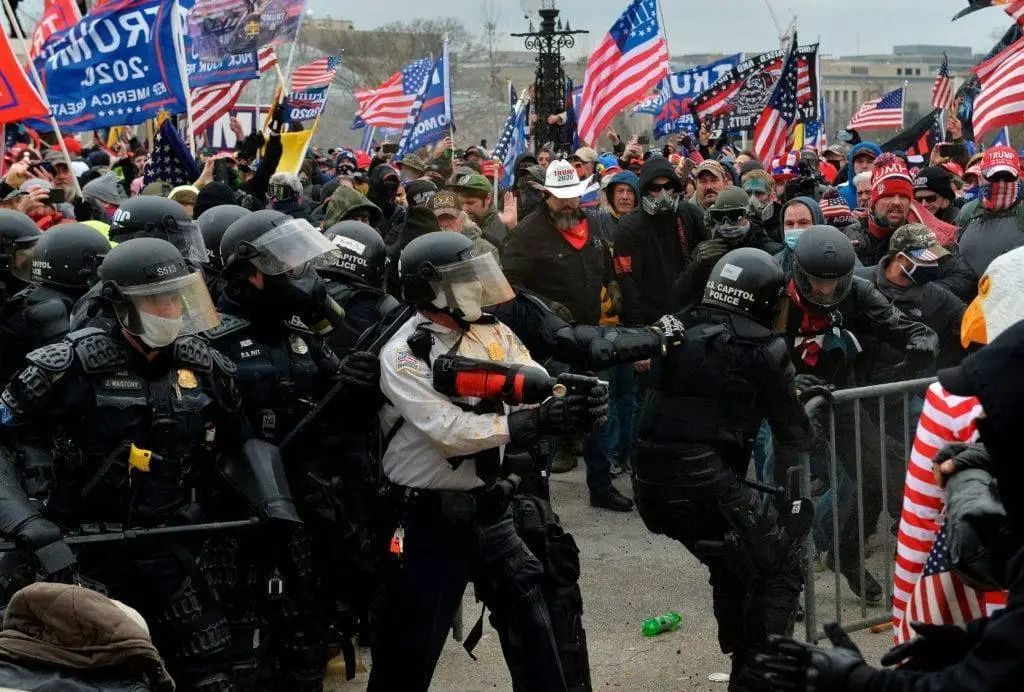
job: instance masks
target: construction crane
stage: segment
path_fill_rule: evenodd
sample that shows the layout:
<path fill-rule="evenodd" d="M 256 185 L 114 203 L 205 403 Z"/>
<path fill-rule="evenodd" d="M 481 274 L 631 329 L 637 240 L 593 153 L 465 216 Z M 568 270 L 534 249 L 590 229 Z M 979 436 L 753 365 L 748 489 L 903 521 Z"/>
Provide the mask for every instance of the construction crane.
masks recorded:
<path fill-rule="evenodd" d="M 765 0 L 766 6 L 778 33 L 780 45 L 783 51 L 787 50 L 791 41 L 796 26 L 797 18 L 795 14 L 787 28 L 783 30 L 773 9 L 770 0 Z"/>

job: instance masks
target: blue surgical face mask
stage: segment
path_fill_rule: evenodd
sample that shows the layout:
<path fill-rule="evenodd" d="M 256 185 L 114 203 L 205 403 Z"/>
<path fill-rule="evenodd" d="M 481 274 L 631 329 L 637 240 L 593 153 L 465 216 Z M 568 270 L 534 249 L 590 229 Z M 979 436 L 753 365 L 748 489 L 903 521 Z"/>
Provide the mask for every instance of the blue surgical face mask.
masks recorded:
<path fill-rule="evenodd" d="M 974 186 L 965 186 L 963 189 L 963 198 L 965 202 L 973 201 L 979 198 L 980 194 L 980 185 L 976 185 Z"/>
<path fill-rule="evenodd" d="M 793 229 L 784 231 L 784 242 L 787 247 L 792 250 L 795 250 L 796 245 L 800 235 L 805 229 Z"/>

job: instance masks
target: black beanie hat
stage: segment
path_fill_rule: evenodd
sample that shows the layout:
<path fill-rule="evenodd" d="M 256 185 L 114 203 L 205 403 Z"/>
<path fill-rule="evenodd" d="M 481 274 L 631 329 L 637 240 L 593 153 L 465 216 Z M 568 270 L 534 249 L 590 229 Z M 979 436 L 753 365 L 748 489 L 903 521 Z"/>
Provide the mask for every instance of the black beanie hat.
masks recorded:
<path fill-rule="evenodd" d="M 933 192 L 951 201 L 955 200 L 955 194 L 952 185 L 952 177 L 950 173 L 943 168 L 935 166 L 923 168 L 918 172 L 913 184 L 914 190 L 925 190 Z"/>
<path fill-rule="evenodd" d="M 224 183 L 218 182 L 214 182 L 207 185 L 200 190 L 194 209 L 194 217 L 197 218 L 205 211 L 216 206 L 232 204 L 236 204 L 235 194 L 231 187 Z"/>
<path fill-rule="evenodd" d="M 438 191 L 436 184 L 429 179 L 424 179 L 411 180 L 405 185 L 407 199 L 410 207 L 423 206 L 427 205 Z"/>
<path fill-rule="evenodd" d="M 428 207 L 420 206 L 411 206 L 408 211 L 400 235 L 399 245 L 402 250 L 410 242 L 416 238 L 427 233 L 441 231 L 434 211 Z"/>

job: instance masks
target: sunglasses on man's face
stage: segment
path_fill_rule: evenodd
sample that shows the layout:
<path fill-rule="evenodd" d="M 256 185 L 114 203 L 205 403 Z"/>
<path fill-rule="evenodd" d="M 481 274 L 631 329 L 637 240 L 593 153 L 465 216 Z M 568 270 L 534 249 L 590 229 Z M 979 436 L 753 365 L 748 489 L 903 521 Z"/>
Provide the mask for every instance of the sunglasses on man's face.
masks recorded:
<path fill-rule="evenodd" d="M 673 191 L 675 186 L 670 182 L 662 184 L 652 183 L 648 184 L 647 189 L 650 192 L 657 193 L 663 191 Z"/>
<path fill-rule="evenodd" d="M 734 224 L 746 218 L 747 214 L 746 210 L 740 209 L 728 209 L 722 210 L 712 209 L 707 212 L 709 217 L 714 223 L 719 224 L 727 223 Z"/>
<path fill-rule="evenodd" d="M 934 203 L 938 199 L 938 195 L 933 193 L 934 194 L 918 194 L 916 197 L 916 201 L 924 203 Z"/>

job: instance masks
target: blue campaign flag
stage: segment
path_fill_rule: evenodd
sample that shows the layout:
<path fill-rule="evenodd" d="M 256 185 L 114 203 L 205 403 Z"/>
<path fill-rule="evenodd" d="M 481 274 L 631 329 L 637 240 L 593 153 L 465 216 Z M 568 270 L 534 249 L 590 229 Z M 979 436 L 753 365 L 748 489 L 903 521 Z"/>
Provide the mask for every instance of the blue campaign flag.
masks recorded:
<path fill-rule="evenodd" d="M 327 93 L 330 86 L 291 92 L 288 97 L 287 119 L 293 121 L 304 121 L 313 120 L 320 116 L 327 103 Z"/>
<path fill-rule="evenodd" d="M 445 43 L 442 57 L 434 63 L 434 68 L 420 95 L 416 100 L 403 128 L 399 144 L 399 148 L 394 157 L 397 162 L 406 155 L 422 147 L 441 141 L 454 127 L 451 114 L 450 64 L 447 41 Z"/>
<path fill-rule="evenodd" d="M 259 71 L 257 50 L 253 49 L 225 56 L 219 60 L 211 62 L 200 58 L 198 47 L 187 29 L 188 15 L 196 4 L 197 0 L 179 0 L 178 4 L 184 45 L 189 87 L 193 89 L 214 84 L 228 83 L 259 78 Z"/>
<path fill-rule="evenodd" d="M 504 172 L 501 188 L 508 190 L 513 186 L 515 172 L 514 167 L 516 159 L 527 151 L 527 129 L 529 106 L 527 102 L 517 102 L 516 107 L 507 120 L 493 152 L 492 156 L 502 161 Z"/>
<path fill-rule="evenodd" d="M 656 95 L 641 102 L 632 112 L 655 115 L 654 136 L 659 138 L 675 132 L 696 130 L 692 114 L 689 109 L 689 103 L 723 76 L 730 73 L 735 66 L 743 62 L 744 54 L 738 53 L 708 64 L 674 73 L 662 80 Z"/>
<path fill-rule="evenodd" d="M 53 114 L 64 132 L 90 131 L 114 126 L 139 124 L 163 111 L 176 115 L 186 111 L 188 98 L 180 71 L 175 45 L 180 37 L 180 24 L 173 0 L 115 0 L 95 10 L 70 29 L 50 37 L 44 44 L 36 61 Z M 31 121 L 31 126 L 46 131 L 50 129 L 48 121 Z"/>
<path fill-rule="evenodd" d="M 1011 146 L 1008 127 L 1002 127 L 990 146 Z"/>

